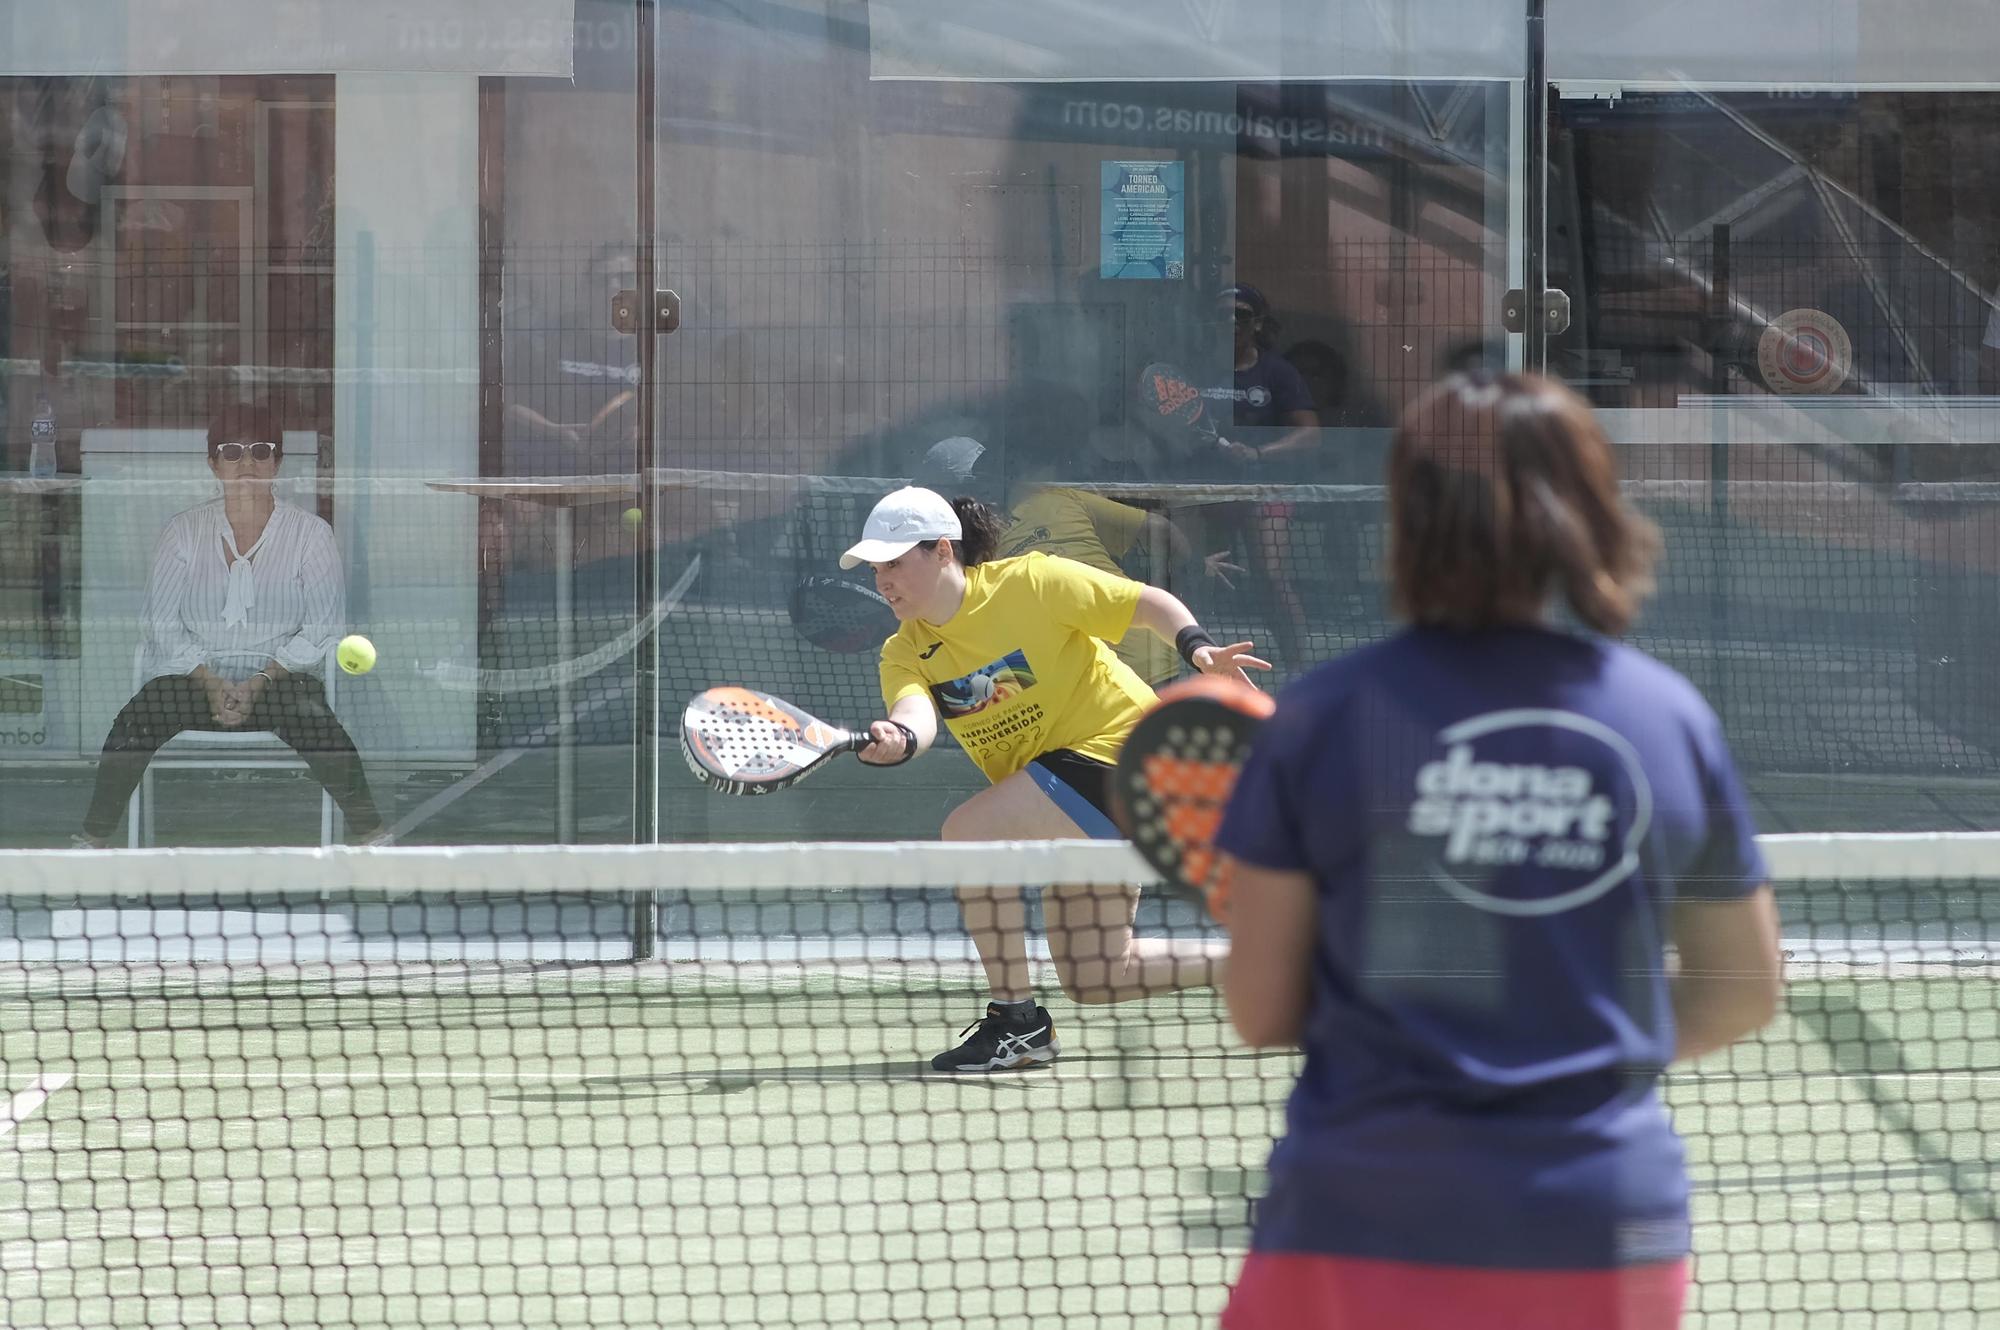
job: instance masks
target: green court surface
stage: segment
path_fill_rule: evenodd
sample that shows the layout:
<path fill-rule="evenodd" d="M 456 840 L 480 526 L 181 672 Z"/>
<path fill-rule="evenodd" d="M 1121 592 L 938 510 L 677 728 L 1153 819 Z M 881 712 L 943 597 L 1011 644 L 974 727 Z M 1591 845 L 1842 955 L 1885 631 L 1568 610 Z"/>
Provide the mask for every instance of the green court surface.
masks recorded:
<path fill-rule="evenodd" d="M 955 1081 L 918 1068 L 978 1007 L 970 989 L 853 983 L 750 992 L 627 967 L 210 983 L 172 975 L 68 997 L 30 966 L 0 988 L 0 1106 L 16 1104 L 0 1149 L 0 1322 L 10 1326 L 373 1326 L 1153 1327 L 1211 1325 L 1245 1241 L 1245 1215 L 1294 1062 L 1237 1048 L 1208 992 L 1113 1008 L 1053 1006 L 1067 1053 L 1052 1069 Z M 1794 982 L 1789 1012 L 1764 1040 L 1672 1081 L 1699 1189 L 1696 1327 L 1972 1327 L 2000 1323 L 1993 1142 L 2000 1141 L 2000 1016 L 1994 980 L 1979 977 Z"/>

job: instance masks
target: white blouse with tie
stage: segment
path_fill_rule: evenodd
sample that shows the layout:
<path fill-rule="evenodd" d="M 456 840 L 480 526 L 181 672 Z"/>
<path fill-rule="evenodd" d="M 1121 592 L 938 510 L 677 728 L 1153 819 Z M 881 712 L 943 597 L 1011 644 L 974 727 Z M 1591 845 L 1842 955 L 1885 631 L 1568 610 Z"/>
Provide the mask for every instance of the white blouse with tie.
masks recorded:
<path fill-rule="evenodd" d="M 239 550 L 219 498 L 176 514 L 168 523 L 155 550 L 143 613 L 148 677 L 186 674 L 203 665 L 233 681 L 242 681 L 272 659 L 291 672 L 318 673 L 342 628 L 345 612 L 344 574 L 330 526 L 317 515 L 278 499 L 262 534 L 248 549 Z"/>

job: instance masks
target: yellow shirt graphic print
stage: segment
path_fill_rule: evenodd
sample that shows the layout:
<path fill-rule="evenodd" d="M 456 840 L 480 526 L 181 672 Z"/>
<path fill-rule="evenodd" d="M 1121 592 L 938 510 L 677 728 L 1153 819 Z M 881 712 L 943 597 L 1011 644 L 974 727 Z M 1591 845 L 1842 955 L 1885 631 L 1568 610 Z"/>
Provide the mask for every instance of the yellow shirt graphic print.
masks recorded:
<path fill-rule="evenodd" d="M 930 697 L 944 725 L 991 781 L 1001 780 L 1043 753 L 1064 748 L 1110 763 L 1143 710 L 1154 701 L 1152 690 L 1105 644 L 1130 628 L 1141 584 L 1064 559 L 1034 553 L 968 568 L 966 595 L 957 613 L 943 625 L 909 620 L 885 643 L 880 668 L 883 699 L 890 708 L 909 695 Z"/>
<path fill-rule="evenodd" d="M 1033 686 L 1037 681 L 1023 651 L 1016 650 L 1005 657 L 960 678 L 931 686 L 930 690 L 941 717 L 948 722 L 959 721 L 993 707 L 1001 707 Z"/>

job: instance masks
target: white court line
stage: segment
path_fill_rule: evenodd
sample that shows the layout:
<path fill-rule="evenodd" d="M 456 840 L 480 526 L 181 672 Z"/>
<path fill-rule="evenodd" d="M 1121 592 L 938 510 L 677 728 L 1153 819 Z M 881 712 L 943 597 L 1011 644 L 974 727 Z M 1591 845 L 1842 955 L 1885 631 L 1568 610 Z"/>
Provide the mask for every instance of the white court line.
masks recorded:
<path fill-rule="evenodd" d="M 369 1085 L 386 1082 L 484 1082 L 544 1084 L 561 1084 L 621 1075 L 615 1072 L 540 1073 L 536 1072 L 431 1070 L 338 1070 L 263 1072 L 198 1069 L 182 1069 L 170 1073 L 157 1071 L 139 1075 L 112 1075 L 107 1087 L 113 1090 L 143 1088 L 154 1085 L 195 1085 L 257 1083 L 280 1084 L 291 1082 Z M 632 1076 L 655 1074 L 636 1072 Z"/>
<path fill-rule="evenodd" d="M 833 1072 L 817 1076 L 798 1066 L 745 1067 L 741 1065 L 665 1072 L 648 1070 L 560 1074 L 435 1071 L 349 1072 L 316 1071 L 258 1072 L 185 1072 L 178 1075 L 155 1074 L 111 1079 L 105 1087 L 110 1090 L 141 1090 L 159 1086 L 343 1085 L 361 1088 L 424 1083 L 452 1083 L 542 1086 L 581 1086 L 589 1082 L 706 1083 L 717 1078 L 763 1080 L 772 1082 L 842 1084 L 900 1080 L 979 1085 L 980 1079 L 932 1072 L 915 1057 L 906 1059 L 908 1075 L 850 1075 Z M 1057 1069 L 1046 1071 L 1039 1069 L 1019 1079 L 1024 1082 L 1121 1081 L 1131 1079 L 1112 1070 Z M 1176 1080 L 1216 1079 L 1215 1075 L 1182 1071 Z"/>
<path fill-rule="evenodd" d="M 872 1066 L 867 1074 L 843 1074 L 837 1068 L 815 1077 L 808 1064 L 779 1063 L 750 1066 L 734 1063 L 720 1067 L 670 1070 L 644 1069 L 573 1072 L 475 1071 L 432 1069 L 242 1071 L 198 1069 L 128 1075 L 111 1074 L 106 1088 L 116 1091 L 168 1086 L 324 1084 L 360 1086 L 451 1082 L 538 1085 L 580 1085 L 586 1082 L 700 1082 L 720 1077 L 760 1079 L 790 1083 L 854 1083 L 883 1080 L 912 1079 L 951 1084 L 979 1084 L 979 1079 L 924 1072 L 912 1077 L 878 1074 Z M 1989 1083 L 2000 1084 L 2000 1073 L 1826 1069 L 1745 1074 L 1723 1070 L 1678 1072 L 1665 1079 L 1665 1086 L 1703 1081 L 1825 1079 Z M 1027 1072 L 1022 1081 L 1124 1081 L 1136 1078 L 1114 1067 L 1055 1067 Z M 1232 1079 L 1246 1074 L 1229 1067 L 1185 1067 L 1167 1080 Z M 1202 1056 L 1201 1061 L 1278 1061 L 1275 1056 L 1241 1053 Z M 907 1061 L 910 1072 L 919 1072 L 921 1059 L 890 1059 L 886 1062 Z M 11 1126 L 0 1118 L 0 1136 Z M 51 1090 L 70 1079 L 62 1075 Z"/>
<path fill-rule="evenodd" d="M 72 1078 L 69 1073 L 47 1073 L 39 1077 L 26 1088 L 16 1093 L 6 1108 L 0 1111 L 0 1137 L 4 1137 L 40 1109 L 53 1093 L 69 1083 Z"/>

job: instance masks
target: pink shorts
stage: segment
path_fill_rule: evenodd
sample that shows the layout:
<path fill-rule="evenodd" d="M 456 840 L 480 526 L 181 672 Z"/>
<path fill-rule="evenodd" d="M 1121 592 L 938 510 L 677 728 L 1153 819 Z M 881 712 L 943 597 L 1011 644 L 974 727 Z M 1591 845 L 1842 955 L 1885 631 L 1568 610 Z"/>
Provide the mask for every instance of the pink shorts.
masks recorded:
<path fill-rule="evenodd" d="M 1682 1260 L 1605 1270 L 1524 1270 L 1471 1268 L 1304 1254 L 1251 1252 L 1221 1320 L 1225 1330 L 1673 1330 L 1679 1325 L 1688 1281 L 1688 1261 Z"/>

